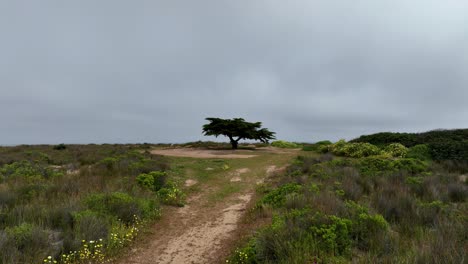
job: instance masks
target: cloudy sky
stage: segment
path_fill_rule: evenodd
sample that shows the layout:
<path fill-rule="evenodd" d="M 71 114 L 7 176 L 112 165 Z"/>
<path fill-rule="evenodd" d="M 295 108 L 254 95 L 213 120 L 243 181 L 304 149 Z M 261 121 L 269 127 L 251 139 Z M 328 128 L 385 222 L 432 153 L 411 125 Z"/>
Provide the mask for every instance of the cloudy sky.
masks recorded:
<path fill-rule="evenodd" d="M 243 117 L 249 121 L 261 121 L 281 139 L 309 142 L 324 139 L 353 138 L 362 134 L 383 131 L 422 131 L 440 128 L 468 128 L 468 1 L 454 0 L 352 0 L 287 0 L 184 0 L 131 0 L 73 0 L 0 0 L 0 144 L 152 142 L 183 142 L 204 139 L 200 131 L 206 117 Z"/>

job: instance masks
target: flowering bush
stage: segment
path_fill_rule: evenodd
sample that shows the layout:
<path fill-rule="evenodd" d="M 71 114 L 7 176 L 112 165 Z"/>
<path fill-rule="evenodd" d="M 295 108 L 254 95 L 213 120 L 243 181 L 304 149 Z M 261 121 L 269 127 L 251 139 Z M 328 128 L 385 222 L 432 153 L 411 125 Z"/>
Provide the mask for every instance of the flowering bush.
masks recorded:
<path fill-rule="evenodd" d="M 399 143 L 394 143 L 389 145 L 384 148 L 384 153 L 388 154 L 392 157 L 403 158 L 407 155 L 408 151 L 408 149 L 403 145 Z"/>
<path fill-rule="evenodd" d="M 169 183 L 164 187 L 162 188 L 157 192 L 158 196 L 163 204 L 169 205 L 182 206 L 184 205 L 185 196 L 183 192 L 179 189 L 175 183 Z"/>
<path fill-rule="evenodd" d="M 331 145 L 325 145 L 329 151 L 338 156 L 342 156 L 356 158 L 368 157 L 369 156 L 378 155 L 382 152 L 380 150 L 377 146 L 367 143 L 348 143 L 344 140 L 341 140 Z"/>

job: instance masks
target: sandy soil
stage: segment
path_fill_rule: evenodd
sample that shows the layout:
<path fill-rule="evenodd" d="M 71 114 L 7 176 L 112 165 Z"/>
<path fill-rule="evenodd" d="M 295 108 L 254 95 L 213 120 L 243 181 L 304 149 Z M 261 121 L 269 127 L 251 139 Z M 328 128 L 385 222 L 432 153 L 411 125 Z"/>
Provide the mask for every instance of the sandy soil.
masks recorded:
<path fill-rule="evenodd" d="M 181 157 L 204 158 L 228 158 L 232 159 L 241 158 L 249 158 L 256 157 L 258 154 L 268 152 L 266 153 L 289 154 L 293 152 L 296 152 L 300 149 L 284 149 L 272 147 L 264 147 L 260 148 L 256 148 L 255 150 L 247 150 L 243 149 L 235 150 L 217 150 L 207 149 L 185 148 L 176 148 L 154 149 L 149 152 L 156 155 L 161 155 Z"/>
<path fill-rule="evenodd" d="M 162 219 L 153 226 L 152 231 L 144 241 L 131 250 L 129 255 L 114 263 L 127 264 L 172 263 L 176 264 L 203 263 L 221 263 L 229 250 L 225 244 L 232 243 L 232 236 L 238 227 L 241 218 L 245 212 L 254 192 L 254 183 L 251 189 L 248 189 L 232 198 L 212 206 L 207 206 L 205 197 L 210 194 L 209 190 L 189 198 L 186 205 L 181 208 L 166 207 Z M 265 177 L 277 171 L 276 166 L 267 166 L 265 170 Z M 251 171 L 245 167 L 236 171 L 238 175 Z"/>
<path fill-rule="evenodd" d="M 257 156 L 253 154 L 245 154 L 244 155 L 245 151 L 221 150 L 196 149 L 190 148 L 173 148 L 169 149 L 156 149 L 149 151 L 153 154 L 181 157 L 205 158 L 251 158 Z"/>

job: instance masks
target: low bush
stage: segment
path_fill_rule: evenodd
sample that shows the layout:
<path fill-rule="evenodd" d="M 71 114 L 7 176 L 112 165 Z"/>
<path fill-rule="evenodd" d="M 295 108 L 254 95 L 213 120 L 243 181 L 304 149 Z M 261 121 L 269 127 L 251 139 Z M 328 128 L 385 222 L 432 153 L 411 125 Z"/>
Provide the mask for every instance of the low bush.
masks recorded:
<path fill-rule="evenodd" d="M 163 204 L 169 205 L 180 206 L 184 206 L 185 202 L 185 194 L 179 189 L 175 183 L 169 182 L 156 192 L 160 200 Z"/>
<path fill-rule="evenodd" d="M 360 160 L 358 165 L 360 173 L 365 176 L 374 176 L 386 174 L 394 171 L 394 168 L 392 160 L 388 159 L 385 157 L 373 156 L 375 157 L 367 157 Z"/>
<path fill-rule="evenodd" d="M 23 223 L 16 226 L 6 228 L 4 231 L 0 232 L 0 260 L 4 263 L 34 263 L 41 256 L 48 253 L 47 252 L 48 239 L 45 231 L 38 227 L 28 223 Z"/>
<path fill-rule="evenodd" d="M 291 142 L 280 140 L 276 140 L 278 141 L 274 141 L 270 144 L 274 147 L 283 148 L 300 148 L 301 146 L 301 145 Z"/>
<path fill-rule="evenodd" d="M 389 155 L 392 157 L 400 158 L 404 158 L 407 154 L 408 153 L 408 149 L 403 145 L 399 143 L 392 143 L 384 148 L 384 153 Z"/>
<path fill-rule="evenodd" d="M 78 240 L 87 240 L 85 241 L 103 239 L 108 237 L 112 220 L 99 213 L 88 210 L 73 213 L 73 219 L 76 236 Z"/>
<path fill-rule="evenodd" d="M 61 143 L 61 144 L 56 145 L 52 148 L 55 150 L 65 150 L 67 148 L 65 144 Z"/>
<path fill-rule="evenodd" d="M 336 155 L 341 156 L 356 158 L 368 157 L 369 156 L 378 155 L 382 152 L 378 147 L 368 143 L 347 143 L 345 140 L 341 140 L 336 143 L 328 146 L 329 151 Z"/>
<path fill-rule="evenodd" d="M 266 194 L 259 202 L 259 204 L 266 204 L 270 205 L 274 207 L 279 207 L 284 205 L 286 201 L 286 197 L 291 194 L 296 193 L 302 188 L 301 185 L 293 183 L 288 183 L 273 190 Z"/>
<path fill-rule="evenodd" d="M 86 207 L 93 211 L 100 213 L 109 215 L 121 220 L 125 223 L 129 224 L 133 222 L 136 216 L 140 219 L 150 218 L 156 216 L 158 213 L 158 207 L 155 201 L 133 197 L 128 194 L 120 192 L 114 192 L 106 194 L 92 194 L 85 198 L 84 201 Z"/>
<path fill-rule="evenodd" d="M 408 158 L 410 158 L 422 160 L 431 160 L 430 148 L 425 144 L 419 144 L 408 149 L 408 152 L 406 156 Z"/>
<path fill-rule="evenodd" d="M 165 172 L 159 171 L 152 171 L 154 172 L 140 174 L 136 179 L 137 182 L 139 186 L 145 187 L 151 190 L 156 192 L 160 190 L 166 183 L 167 174 Z"/>
<path fill-rule="evenodd" d="M 409 173 L 412 175 L 418 174 L 428 170 L 428 164 L 422 160 L 409 158 L 402 158 L 404 159 L 399 159 L 392 161 L 392 166 L 393 166 L 395 170 L 404 171 Z"/>
<path fill-rule="evenodd" d="M 328 150 L 328 147 L 326 146 L 333 144 L 331 141 L 325 140 L 323 141 L 319 141 L 315 143 L 311 144 L 303 144 L 303 146 L 302 150 L 305 151 L 317 151 L 321 152 L 324 149 Z"/>

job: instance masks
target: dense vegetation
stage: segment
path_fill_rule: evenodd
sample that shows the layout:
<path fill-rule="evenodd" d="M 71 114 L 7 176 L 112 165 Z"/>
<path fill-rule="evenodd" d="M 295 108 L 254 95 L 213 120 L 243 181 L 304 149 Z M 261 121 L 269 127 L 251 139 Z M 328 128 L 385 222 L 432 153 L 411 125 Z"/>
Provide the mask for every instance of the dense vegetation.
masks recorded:
<path fill-rule="evenodd" d="M 393 143 L 399 143 L 407 147 L 413 147 L 422 144 L 426 144 L 429 148 L 430 153 L 433 159 L 438 160 L 468 161 L 468 129 L 458 129 L 456 130 L 438 130 L 421 133 L 394 133 L 386 132 L 369 135 L 365 135 L 351 141 L 354 142 L 364 142 L 373 144 L 379 146 L 387 145 Z"/>
<path fill-rule="evenodd" d="M 466 177 L 462 175 L 468 168 L 445 161 L 441 162 L 431 160 L 430 147 L 416 143 L 408 148 L 391 140 L 378 146 L 365 142 L 350 142 L 340 141 L 334 144 L 327 142 L 304 146 L 305 150 L 315 150 L 299 157 L 288 169 L 286 174 L 271 179 L 270 185 L 259 189 L 260 197 L 253 215 L 261 222 L 271 218 L 271 223 L 259 230 L 246 244 L 235 251 L 228 262 L 233 263 L 350 263 L 447 263 L 465 263 L 468 244 L 468 187 Z"/>
<path fill-rule="evenodd" d="M 0 147 L 0 263 L 37 263 L 41 262 L 52 263 L 56 260 L 60 263 L 87 263 L 91 260 L 99 264 L 133 240 L 144 222 L 157 218 L 160 214 L 159 203 L 181 205 L 183 197 L 176 185 L 167 180 L 165 171 L 169 170 L 169 165 L 164 157 L 151 155 L 142 151 L 150 146 L 146 144 L 140 145 L 60 145 L 54 146 L 32 146 Z"/>

